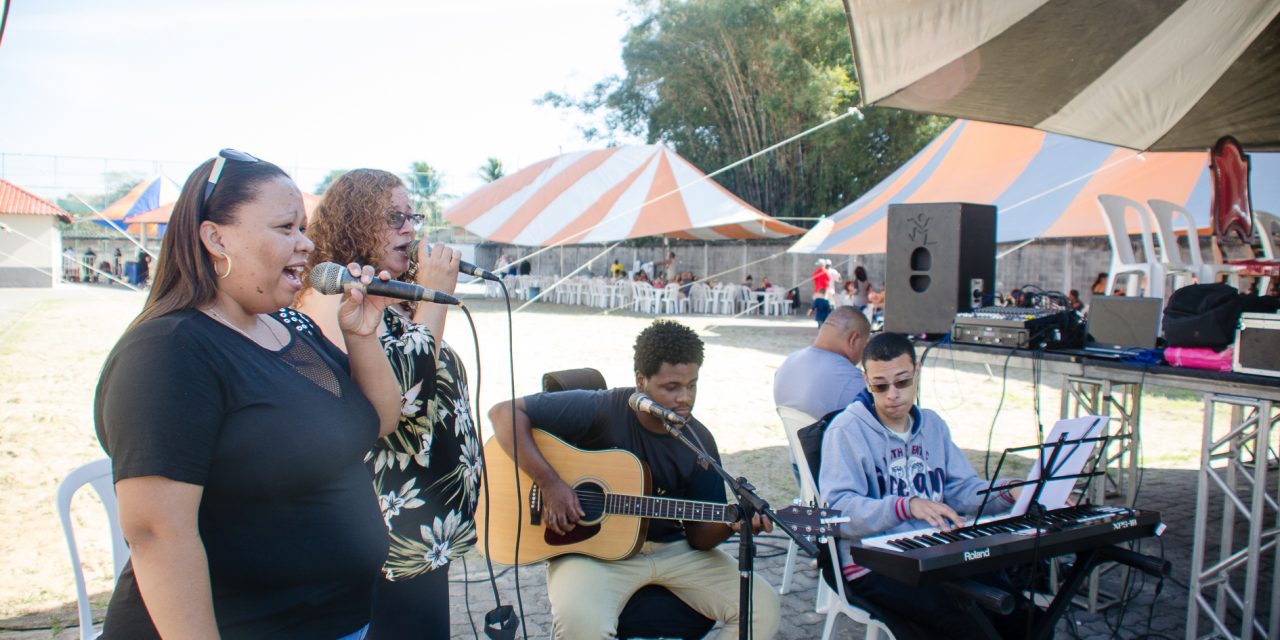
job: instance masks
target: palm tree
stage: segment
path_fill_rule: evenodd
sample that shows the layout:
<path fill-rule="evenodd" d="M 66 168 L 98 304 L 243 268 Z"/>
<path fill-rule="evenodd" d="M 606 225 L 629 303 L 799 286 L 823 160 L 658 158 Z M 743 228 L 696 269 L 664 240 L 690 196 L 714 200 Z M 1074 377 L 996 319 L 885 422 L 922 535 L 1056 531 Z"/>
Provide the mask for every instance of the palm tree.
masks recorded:
<path fill-rule="evenodd" d="M 441 215 L 443 208 L 442 199 L 450 197 L 440 193 L 443 183 L 443 174 L 426 162 L 416 161 L 411 164 L 410 171 L 404 177 L 408 185 L 411 199 L 417 209 L 427 213 L 429 224 L 436 225 L 441 222 Z"/>
<path fill-rule="evenodd" d="M 486 161 L 479 169 L 479 177 L 486 183 L 491 183 L 505 176 L 503 165 L 500 159 L 490 156 Z"/>

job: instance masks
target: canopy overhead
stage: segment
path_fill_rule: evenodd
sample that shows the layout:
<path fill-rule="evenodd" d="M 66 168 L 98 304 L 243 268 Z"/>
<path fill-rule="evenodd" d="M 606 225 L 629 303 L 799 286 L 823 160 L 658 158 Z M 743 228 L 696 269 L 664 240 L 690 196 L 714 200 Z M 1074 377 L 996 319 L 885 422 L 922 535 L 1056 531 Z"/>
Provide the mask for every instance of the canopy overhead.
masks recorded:
<path fill-rule="evenodd" d="M 659 145 L 617 147 L 572 153 L 546 159 L 479 189 L 445 210 L 444 218 L 488 240 L 530 246 L 606 242 L 657 235 L 677 238 L 711 240 L 779 237 L 802 234 L 803 229 L 776 220 L 745 203 L 674 152 Z"/>
<path fill-rule="evenodd" d="M 1096 200 L 1098 194 L 1118 194 L 1141 202 L 1159 198 L 1186 206 L 1202 229 L 1208 227 L 1212 188 L 1208 167 L 1208 152 L 1146 153 L 1015 126 L 957 120 L 906 164 L 854 202 L 826 218 L 789 250 L 798 253 L 867 254 L 885 252 L 888 205 L 897 203 L 968 202 L 996 205 L 998 212 L 997 241 L 1006 242 L 1043 237 L 1098 236 L 1107 234 Z M 1280 154 L 1252 153 L 1252 202 L 1255 210 L 1280 211 Z M 1135 218 L 1131 232 L 1139 232 Z"/>
<path fill-rule="evenodd" d="M 1118 2 L 1111 0 L 845 0 L 863 103 L 1024 126 L 1132 148 L 1164 151 L 1209 149 L 1223 135 L 1233 135 L 1247 148 L 1280 150 L 1280 19 L 1280 0 L 1182 0 Z"/>

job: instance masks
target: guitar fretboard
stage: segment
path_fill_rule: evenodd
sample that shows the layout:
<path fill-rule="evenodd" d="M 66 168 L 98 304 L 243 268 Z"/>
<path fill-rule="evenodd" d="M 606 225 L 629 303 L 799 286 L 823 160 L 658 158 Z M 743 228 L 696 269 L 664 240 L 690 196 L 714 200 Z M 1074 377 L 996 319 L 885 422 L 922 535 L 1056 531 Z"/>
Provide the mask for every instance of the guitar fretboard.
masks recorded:
<path fill-rule="evenodd" d="M 731 522 L 736 520 L 736 507 L 732 505 L 665 498 L 658 498 L 617 494 L 606 494 L 605 499 L 605 512 L 611 514 L 659 518 L 663 519 L 714 522 Z"/>

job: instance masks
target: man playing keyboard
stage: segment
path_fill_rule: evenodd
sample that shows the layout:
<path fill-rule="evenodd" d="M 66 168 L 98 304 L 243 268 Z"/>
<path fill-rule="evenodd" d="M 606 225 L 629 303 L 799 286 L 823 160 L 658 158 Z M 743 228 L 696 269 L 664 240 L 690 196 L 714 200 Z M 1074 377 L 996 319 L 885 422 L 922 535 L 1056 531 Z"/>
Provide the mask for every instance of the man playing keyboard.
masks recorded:
<path fill-rule="evenodd" d="M 828 427 L 823 438 L 819 484 L 824 501 L 849 519 L 841 526 L 837 548 L 847 591 L 918 625 L 923 629 L 892 629 L 898 638 L 915 637 L 913 631 L 923 631 L 931 637 L 961 638 L 983 637 L 972 619 L 941 586 L 911 587 L 854 564 L 847 541 L 932 526 L 943 530 L 966 525 L 961 513 L 975 515 L 989 481 L 980 478 L 952 439 L 947 425 L 935 412 L 914 406 L 918 371 L 913 344 L 901 334 L 881 333 L 870 340 L 861 357 L 868 387 Z M 1023 637 L 1027 611 L 1020 607 L 1007 617 L 984 612 L 1004 638 Z M 984 513 L 1005 511 L 1012 505 L 1016 497 L 1003 491 L 989 500 Z M 978 576 L 977 581 L 1010 589 L 1002 575 Z"/>

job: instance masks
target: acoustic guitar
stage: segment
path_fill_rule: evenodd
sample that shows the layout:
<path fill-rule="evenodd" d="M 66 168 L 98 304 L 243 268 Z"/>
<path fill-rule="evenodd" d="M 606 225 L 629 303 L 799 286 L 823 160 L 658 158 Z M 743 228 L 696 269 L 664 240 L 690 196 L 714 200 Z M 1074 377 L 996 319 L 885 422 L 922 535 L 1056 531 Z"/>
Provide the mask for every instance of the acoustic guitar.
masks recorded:
<path fill-rule="evenodd" d="M 648 468 L 636 455 L 624 450 L 585 451 L 572 446 L 546 432 L 535 429 L 531 433 L 538 449 L 563 480 L 575 490 L 585 516 L 567 535 L 555 534 L 543 524 L 541 488 L 522 470 L 518 470 L 494 437 L 483 447 L 487 464 L 487 493 L 482 486 L 476 514 L 477 548 L 495 562 L 506 564 L 531 564 L 564 554 L 583 554 L 606 560 L 626 559 L 639 551 L 645 541 L 648 518 L 704 522 L 730 523 L 739 520 L 736 505 L 648 496 L 652 483 Z M 781 520 L 804 535 L 823 536 L 833 533 L 835 524 L 846 519 L 832 517 L 832 511 L 793 504 L 776 512 Z"/>

